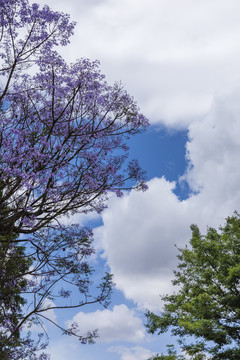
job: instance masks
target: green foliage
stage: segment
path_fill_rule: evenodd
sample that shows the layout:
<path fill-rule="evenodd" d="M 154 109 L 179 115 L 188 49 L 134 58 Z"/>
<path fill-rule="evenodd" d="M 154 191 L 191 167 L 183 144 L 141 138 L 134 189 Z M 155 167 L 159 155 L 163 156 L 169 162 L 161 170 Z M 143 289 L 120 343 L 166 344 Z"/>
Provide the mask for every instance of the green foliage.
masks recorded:
<path fill-rule="evenodd" d="M 26 288 L 27 281 L 24 277 L 24 275 L 28 270 L 32 263 L 31 259 L 25 256 L 25 249 L 23 246 L 19 246 L 16 240 L 16 235 L 0 236 L 0 322 L 1 326 L 0 339 L 0 353 L 1 359 L 10 358 L 8 349 L 12 348 L 13 350 L 22 345 L 23 341 L 20 337 L 20 330 L 15 331 L 16 326 L 21 320 L 23 316 L 22 311 L 22 307 L 25 303 L 24 299 L 21 295 L 22 291 Z M 8 342 L 8 348 L 2 351 L 2 346 L 9 337 L 10 332 L 12 335 Z"/>
<path fill-rule="evenodd" d="M 206 235 L 202 236 L 196 224 L 191 226 L 192 236 L 189 248 L 180 249 L 178 271 L 174 271 L 175 277 L 173 283 L 181 289 L 176 293 L 162 297 L 165 303 L 164 310 L 160 317 L 148 311 L 147 316 L 148 321 L 147 326 L 149 333 L 163 333 L 170 329 L 173 335 L 177 336 L 183 351 L 194 359 L 204 359 L 205 354 L 209 354 L 210 358 L 216 360 L 225 359 L 240 360 L 240 216 L 236 212 L 235 215 L 226 219 L 225 227 L 220 227 L 219 232 L 213 228 L 209 228 Z M 190 345 L 189 341 L 195 338 Z"/>

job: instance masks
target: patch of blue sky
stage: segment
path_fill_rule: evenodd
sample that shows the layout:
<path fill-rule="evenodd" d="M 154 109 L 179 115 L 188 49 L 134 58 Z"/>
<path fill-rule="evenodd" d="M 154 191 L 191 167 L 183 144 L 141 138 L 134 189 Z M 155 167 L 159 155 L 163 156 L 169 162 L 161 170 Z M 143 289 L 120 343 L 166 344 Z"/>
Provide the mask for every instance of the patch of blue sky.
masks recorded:
<path fill-rule="evenodd" d="M 159 177 L 160 178 L 164 176 L 167 180 L 176 182 L 176 187 L 174 191 L 181 201 L 189 197 L 190 190 L 186 182 L 179 181 L 179 178 L 185 173 L 188 164 L 186 158 L 186 143 L 188 139 L 188 130 L 170 130 L 167 128 L 160 128 L 156 126 L 150 126 L 146 132 L 142 134 L 139 134 L 129 140 L 130 154 L 130 158 L 137 158 L 141 166 L 147 173 L 147 179 L 149 180 L 155 177 Z"/>

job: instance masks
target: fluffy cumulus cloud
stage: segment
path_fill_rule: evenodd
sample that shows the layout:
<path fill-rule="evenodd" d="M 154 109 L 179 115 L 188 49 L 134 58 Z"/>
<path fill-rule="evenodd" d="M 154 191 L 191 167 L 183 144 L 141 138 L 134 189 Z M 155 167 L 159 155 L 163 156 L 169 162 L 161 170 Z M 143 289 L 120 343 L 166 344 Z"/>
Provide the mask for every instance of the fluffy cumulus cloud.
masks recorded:
<path fill-rule="evenodd" d="M 240 104 L 240 92 L 236 92 L 224 97 L 218 97 L 214 102 L 208 115 L 204 118 L 191 124 L 189 128 L 189 140 L 187 144 L 187 156 L 190 166 L 181 180 L 187 181 L 192 189 L 193 193 L 187 200 L 180 201 L 174 193 L 174 183 L 171 183 L 164 178 L 154 178 L 149 183 L 149 190 L 144 193 L 131 192 L 122 199 L 112 199 L 107 210 L 103 214 L 104 225 L 101 229 L 102 237 L 102 245 L 105 250 L 105 256 L 115 276 L 115 280 L 119 289 L 123 291 L 126 297 L 133 300 L 141 306 L 156 310 L 162 305 L 157 295 L 172 291 L 170 279 L 173 277 L 172 270 L 176 265 L 177 261 L 175 244 L 180 247 L 189 241 L 191 234 L 188 226 L 193 223 L 198 224 L 204 233 L 206 226 L 218 226 L 223 224 L 225 217 L 233 214 L 234 210 L 240 210 L 240 169 L 238 165 L 240 152 Z"/>
<path fill-rule="evenodd" d="M 141 342 L 145 338 L 144 327 L 140 318 L 136 315 L 134 311 L 129 309 L 125 304 L 113 306 L 113 310 L 106 309 L 88 313 L 80 312 L 74 316 L 72 320 L 68 323 L 74 322 L 78 323 L 82 333 L 88 332 L 91 329 L 98 329 L 99 338 L 96 342 L 109 343 L 116 341 Z"/>
<path fill-rule="evenodd" d="M 226 96 L 216 98 L 208 115 L 203 119 L 197 122 L 192 123 L 189 128 L 189 141 L 187 145 L 187 155 L 192 166 L 186 175 L 186 179 L 194 190 L 199 191 L 204 190 L 203 194 L 207 193 L 211 193 L 216 202 L 218 200 L 222 201 L 224 196 L 224 203 L 230 199 L 234 199 L 238 194 L 239 190 L 239 167 L 237 166 L 239 158 L 240 142 L 239 132 L 240 130 L 240 91 L 236 91 Z M 219 193 L 222 193 L 221 198 L 219 198 Z"/>
<path fill-rule="evenodd" d="M 240 27 L 239 18 L 240 4 L 238 0 L 204 0 L 200 1 L 182 0 L 180 5 L 178 0 L 167 1 L 163 0 L 97 0 L 63 1 L 48 0 L 47 2 L 51 7 L 70 13 L 72 17 L 78 24 L 71 44 L 68 49 L 63 50 L 64 56 L 71 60 L 84 56 L 100 60 L 104 71 L 110 81 L 122 80 L 129 92 L 135 96 L 139 103 L 143 112 L 149 117 L 152 122 L 159 122 L 173 126 L 186 126 L 190 124 L 193 118 L 198 118 L 208 112 L 214 93 L 229 90 L 237 85 L 240 79 L 239 72 L 240 51 L 238 46 L 240 39 Z M 47 0 L 38 0 L 43 5 Z"/>
<path fill-rule="evenodd" d="M 65 359 L 74 360 L 84 359 L 87 360 L 91 360 L 84 351 L 85 350 L 83 347 L 79 347 L 77 343 L 70 337 L 61 337 L 60 340 L 51 339 L 50 343 L 45 352 L 49 354 L 53 360 L 67 360 Z"/>
<path fill-rule="evenodd" d="M 114 346 L 108 349 L 110 350 L 108 351 L 118 353 L 121 357 L 120 356 L 120 360 L 144 360 L 148 359 L 151 355 L 153 355 L 151 351 L 143 347 L 139 346 L 138 346 L 131 348 L 127 348 L 123 346 Z"/>
<path fill-rule="evenodd" d="M 103 214 L 102 240 L 105 253 L 114 276 L 118 287 L 123 290 L 126 296 L 131 299 L 137 299 L 144 307 L 148 307 L 154 303 L 157 307 L 159 304 L 159 291 L 168 292 L 171 275 L 168 268 L 175 263 L 176 251 L 173 243 L 183 242 L 189 232 L 188 228 L 181 227 L 186 217 L 186 207 L 184 202 L 181 203 L 173 193 L 175 183 L 170 183 L 163 178 L 159 179 L 155 178 L 149 182 L 149 189 L 146 193 L 133 192 L 121 199 L 112 199 L 107 210 Z"/>
<path fill-rule="evenodd" d="M 115 359 L 122 360 L 146 360 L 155 353 L 146 348 L 142 346 L 137 345 L 128 347 L 123 345 L 114 345 L 110 346 L 107 344 L 103 348 L 102 344 L 95 344 L 89 352 L 88 346 L 78 346 L 78 343 L 72 339 L 68 337 L 57 341 L 51 341 L 47 351 L 51 355 L 51 359 L 64 360 L 68 359 L 75 360 L 83 359 L 86 360 L 95 360 L 97 356 L 98 359 L 111 360 Z"/>

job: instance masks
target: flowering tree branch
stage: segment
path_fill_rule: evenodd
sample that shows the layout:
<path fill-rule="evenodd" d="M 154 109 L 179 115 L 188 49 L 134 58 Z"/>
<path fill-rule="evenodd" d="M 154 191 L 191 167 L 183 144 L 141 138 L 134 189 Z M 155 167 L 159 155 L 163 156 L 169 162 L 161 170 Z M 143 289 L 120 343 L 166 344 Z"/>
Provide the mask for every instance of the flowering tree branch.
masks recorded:
<path fill-rule="evenodd" d="M 49 319 L 47 311 L 68 308 L 76 308 L 93 303 L 99 303 L 106 307 L 113 287 L 111 274 L 106 274 L 99 286 L 99 292 L 92 291 L 90 277 L 93 271 L 86 260 L 93 252 L 91 230 L 74 225 L 65 228 L 60 221 L 62 216 L 77 213 L 100 212 L 105 208 L 109 191 L 121 197 L 125 189 L 147 190 L 145 175 L 136 160 L 127 161 L 128 149 L 126 142 L 129 137 L 145 130 L 149 122 L 140 112 L 134 100 L 119 83 L 109 86 L 99 68 L 99 62 L 83 58 L 69 65 L 56 51 L 56 46 L 67 46 L 76 24 L 70 21 L 69 15 L 53 11 L 47 5 L 42 8 L 37 4 L 29 4 L 29 0 L 0 0 L 0 271 L 0 325 L 0 353 L 3 359 L 37 359 L 35 353 L 41 344 L 42 334 L 35 344 L 30 338 L 30 333 L 25 339 L 21 335 L 24 326 L 41 323 L 40 318 Z M 96 334 L 80 335 L 73 323 L 72 328 L 63 330 L 69 334 L 77 334 L 82 342 L 91 341 Z M 75 305 L 67 300 L 76 289 L 82 297 Z"/>

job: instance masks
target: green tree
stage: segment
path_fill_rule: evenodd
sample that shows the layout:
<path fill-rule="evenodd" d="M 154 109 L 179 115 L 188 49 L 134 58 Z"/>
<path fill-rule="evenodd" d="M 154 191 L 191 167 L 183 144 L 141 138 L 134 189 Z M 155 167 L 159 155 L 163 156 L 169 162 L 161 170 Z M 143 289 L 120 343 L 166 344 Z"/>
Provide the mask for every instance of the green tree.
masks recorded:
<path fill-rule="evenodd" d="M 7 359 L 12 359 L 12 353 L 15 352 L 15 358 L 17 359 L 16 353 L 18 353 L 18 349 L 24 347 L 25 343 L 30 341 L 28 337 L 24 339 L 20 337 L 20 329 L 14 330 L 17 328 L 17 324 L 23 319 L 23 306 L 25 303 L 22 293 L 27 285 L 27 279 L 23 276 L 29 269 L 32 262 L 30 258 L 25 256 L 25 248 L 16 242 L 17 236 L 13 234 L 6 236 L 0 236 L 0 322 L 1 326 L 0 337 L 0 358 L 4 360 Z M 3 350 L 1 345 L 5 343 L 6 339 L 9 337 L 9 333 L 13 333 L 8 342 L 8 346 Z"/>
<path fill-rule="evenodd" d="M 240 360 L 240 215 L 236 213 L 232 217 L 228 217 L 224 227 L 220 227 L 219 231 L 213 228 L 208 228 L 206 236 L 202 236 L 197 225 L 191 225 L 192 235 L 190 242 L 191 246 L 180 249 L 178 270 L 174 272 L 175 276 L 173 284 L 180 288 L 176 293 L 162 297 L 164 301 L 164 309 L 160 316 L 147 312 L 147 328 L 149 333 L 164 333 L 168 330 L 177 337 L 183 351 L 194 359 L 204 359 L 206 355 L 214 360 L 227 359 Z"/>

